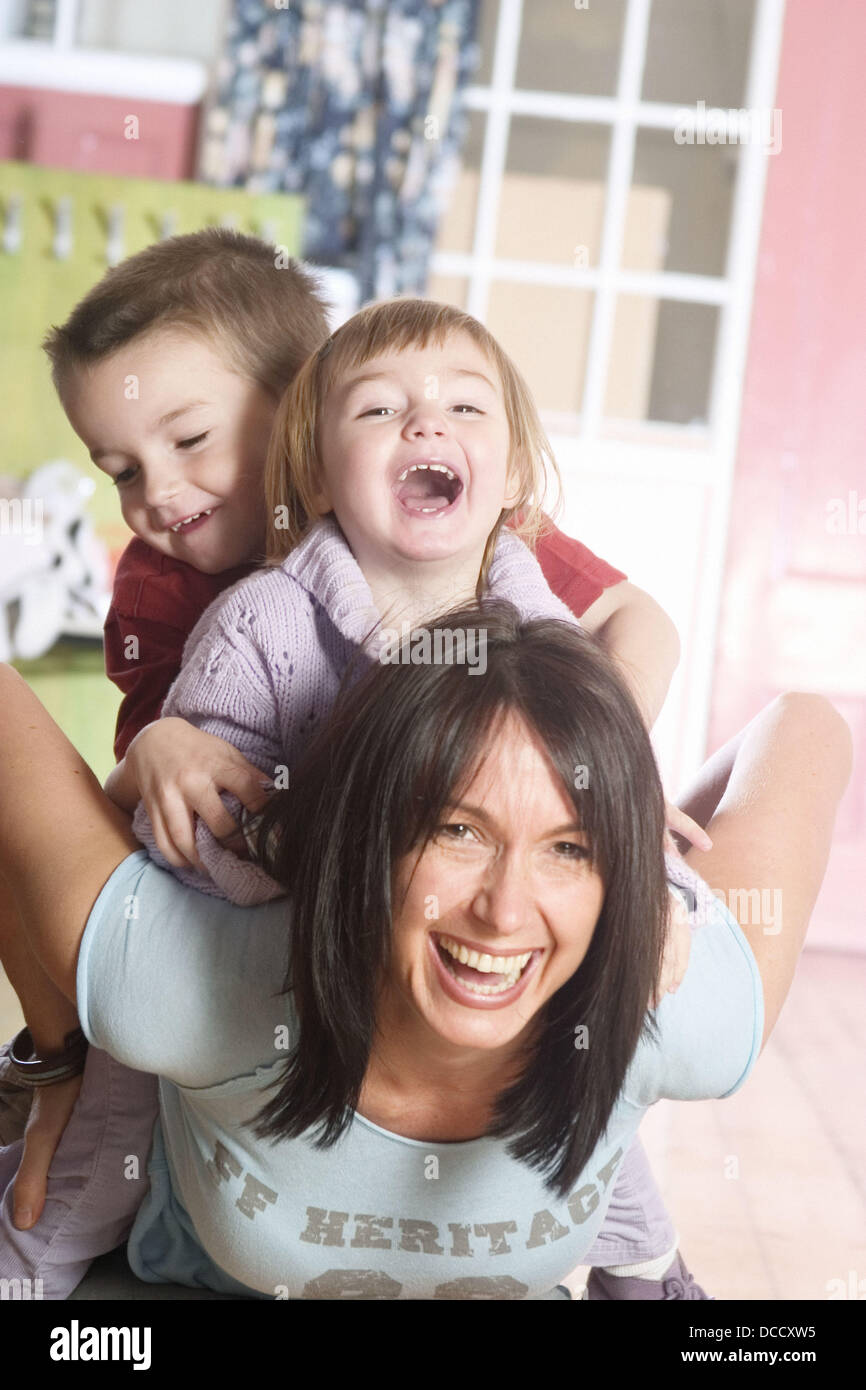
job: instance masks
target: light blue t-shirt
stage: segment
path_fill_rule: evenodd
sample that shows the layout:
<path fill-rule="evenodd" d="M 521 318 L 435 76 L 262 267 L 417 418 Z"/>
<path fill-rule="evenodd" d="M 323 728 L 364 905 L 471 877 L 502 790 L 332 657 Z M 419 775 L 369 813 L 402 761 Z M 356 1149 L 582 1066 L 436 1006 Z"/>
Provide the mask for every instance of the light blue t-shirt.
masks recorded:
<path fill-rule="evenodd" d="M 759 1052 L 763 1029 L 763 997 L 757 966 L 739 926 L 721 902 L 694 936 L 688 970 L 676 995 L 666 997 L 656 1014 L 660 1039 L 640 1042 L 605 1135 L 566 1199 L 553 1196 L 538 1173 L 511 1157 L 502 1139 L 429 1144 L 390 1133 L 358 1115 L 336 1146 L 320 1150 L 305 1138 L 263 1143 L 245 1125 L 272 1096 L 297 1028 L 290 997 L 281 993 L 287 965 L 290 919 L 287 899 L 243 909 L 185 887 L 139 850 L 121 863 L 98 897 L 84 933 L 78 965 L 78 1004 L 82 1027 L 90 1041 L 131 1067 L 160 1075 L 160 1114 L 150 1166 L 151 1189 L 136 1219 L 128 1247 L 132 1268 L 142 1278 L 275 1298 L 542 1299 L 579 1264 L 597 1237 L 621 1162 L 647 1107 L 660 1098 L 694 1099 L 729 1095 L 743 1083 Z"/>

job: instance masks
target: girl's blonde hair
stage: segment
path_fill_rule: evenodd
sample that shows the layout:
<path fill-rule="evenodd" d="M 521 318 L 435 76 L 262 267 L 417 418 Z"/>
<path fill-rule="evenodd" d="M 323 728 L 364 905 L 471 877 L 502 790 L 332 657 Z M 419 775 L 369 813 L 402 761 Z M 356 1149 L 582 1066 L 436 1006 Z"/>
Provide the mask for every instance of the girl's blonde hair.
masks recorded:
<path fill-rule="evenodd" d="M 550 445 L 527 386 L 518 369 L 481 322 L 453 306 L 419 298 L 403 297 L 368 306 L 348 320 L 305 362 L 280 402 L 273 426 L 265 472 L 266 496 L 270 519 L 266 564 L 279 564 L 300 541 L 317 518 L 315 498 L 320 485 L 319 428 L 331 388 L 348 371 L 389 352 L 426 347 L 431 340 L 440 347 L 455 332 L 470 336 L 499 373 L 510 432 L 509 476 L 516 476 L 519 486 L 514 506 L 504 509 L 487 542 L 479 581 L 483 584 L 501 526 L 516 516 L 515 532 L 532 546 L 545 521 L 542 508 L 549 474 L 556 483 L 555 507 L 559 502 L 560 478 Z"/>

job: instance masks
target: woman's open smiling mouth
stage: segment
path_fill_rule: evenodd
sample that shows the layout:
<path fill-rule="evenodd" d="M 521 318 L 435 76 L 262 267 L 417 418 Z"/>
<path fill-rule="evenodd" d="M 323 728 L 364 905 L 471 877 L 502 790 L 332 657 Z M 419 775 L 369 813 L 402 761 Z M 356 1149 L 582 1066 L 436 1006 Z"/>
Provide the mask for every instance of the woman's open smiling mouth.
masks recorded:
<path fill-rule="evenodd" d="M 446 993 L 457 1002 L 477 1008 L 489 1009 L 509 1005 L 522 994 L 543 953 L 540 949 L 503 954 L 481 953 L 445 934 L 431 933 L 428 939 L 438 979 Z"/>

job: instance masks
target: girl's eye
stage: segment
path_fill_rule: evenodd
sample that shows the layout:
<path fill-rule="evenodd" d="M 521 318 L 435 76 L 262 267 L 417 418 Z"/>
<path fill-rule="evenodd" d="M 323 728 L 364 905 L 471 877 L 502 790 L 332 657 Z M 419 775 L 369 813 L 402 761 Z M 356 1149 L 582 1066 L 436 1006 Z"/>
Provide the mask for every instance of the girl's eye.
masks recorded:
<path fill-rule="evenodd" d="M 451 408 L 454 410 L 461 413 L 468 412 L 472 412 L 478 414 L 484 413 L 476 406 L 465 403 L 462 403 Z"/>
<path fill-rule="evenodd" d="M 122 486 L 127 482 L 128 482 L 135 471 L 133 468 L 129 468 L 112 478 L 112 482 L 114 486 Z"/>
<path fill-rule="evenodd" d="M 181 449 L 190 449 L 207 438 L 209 431 L 205 431 L 200 434 L 191 438 L 183 440 L 178 442 L 177 447 Z"/>
<path fill-rule="evenodd" d="M 364 418 L 368 416 L 379 417 L 387 413 L 391 414 L 393 413 L 393 409 L 389 407 L 381 406 L 372 408 L 363 412 L 360 418 Z"/>

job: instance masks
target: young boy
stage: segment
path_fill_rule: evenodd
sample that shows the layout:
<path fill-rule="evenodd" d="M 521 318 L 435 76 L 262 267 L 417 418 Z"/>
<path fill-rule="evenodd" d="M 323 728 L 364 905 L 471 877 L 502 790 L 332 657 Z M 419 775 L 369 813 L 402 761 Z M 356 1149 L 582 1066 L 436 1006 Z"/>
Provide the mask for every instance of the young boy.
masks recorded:
<path fill-rule="evenodd" d="M 213 229 L 155 244 L 109 272 L 46 341 L 56 387 L 67 416 L 97 465 L 117 485 L 123 516 L 135 536 L 119 561 L 105 634 L 107 674 L 124 693 L 114 738 L 118 766 L 105 784 L 111 796 L 130 810 L 141 794 L 124 763 L 132 737 L 156 717 L 180 667 L 185 639 L 206 607 L 227 587 L 249 574 L 264 555 L 266 524 L 262 479 L 270 426 L 280 396 L 306 357 L 328 336 L 327 318 L 312 275 L 297 263 L 278 267 L 272 247 L 230 231 Z M 14 906 L 0 894 L 0 956 L 22 1004 L 29 1031 L 0 1053 L 0 1142 L 0 1189 L 5 1220 L 0 1240 L 14 1243 L 14 1268 L 28 1267 L 48 1297 L 67 1297 L 94 1257 L 122 1242 L 144 1193 L 147 1144 L 155 1106 L 156 1083 L 90 1048 L 76 1114 L 87 1112 L 88 1143 L 76 1139 L 74 1122 L 64 1131 L 81 1088 L 83 1056 L 74 1012 L 23 944 Z M 657 604 L 579 544 L 553 529 L 539 542 L 538 558 L 551 588 L 627 667 L 650 725 L 660 710 L 678 654 L 676 631 Z M 230 749 L 231 772 L 223 784 L 256 810 L 260 774 Z M 212 815 L 224 833 L 224 808 L 214 795 Z M 128 1156 L 137 1156 L 137 1176 L 123 1178 Z M 31 1096 L 29 1127 L 21 1138 Z"/>

